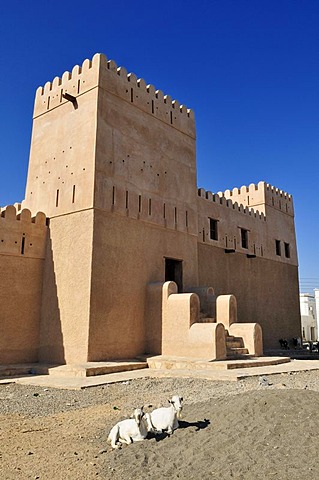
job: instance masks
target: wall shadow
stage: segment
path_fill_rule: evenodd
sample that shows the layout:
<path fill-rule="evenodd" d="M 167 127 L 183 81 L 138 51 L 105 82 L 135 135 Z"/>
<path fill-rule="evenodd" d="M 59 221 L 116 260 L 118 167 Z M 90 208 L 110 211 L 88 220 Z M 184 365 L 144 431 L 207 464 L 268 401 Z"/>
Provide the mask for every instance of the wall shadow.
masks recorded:
<path fill-rule="evenodd" d="M 54 266 L 52 243 L 50 227 L 48 225 L 48 230 L 46 248 L 46 253 L 43 272 L 43 282 L 42 293 L 41 316 L 40 335 L 39 354 L 39 362 L 43 362 L 61 364 L 65 364 L 65 353 L 58 297 L 55 271 Z"/>

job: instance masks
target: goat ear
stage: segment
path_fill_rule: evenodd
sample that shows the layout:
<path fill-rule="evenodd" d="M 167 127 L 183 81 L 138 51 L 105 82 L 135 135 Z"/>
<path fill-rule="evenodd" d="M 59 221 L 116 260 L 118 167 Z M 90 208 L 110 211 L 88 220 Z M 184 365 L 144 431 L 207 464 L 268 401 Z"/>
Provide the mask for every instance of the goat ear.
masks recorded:
<path fill-rule="evenodd" d="M 180 401 L 183 401 L 183 397 L 180 397 Z"/>

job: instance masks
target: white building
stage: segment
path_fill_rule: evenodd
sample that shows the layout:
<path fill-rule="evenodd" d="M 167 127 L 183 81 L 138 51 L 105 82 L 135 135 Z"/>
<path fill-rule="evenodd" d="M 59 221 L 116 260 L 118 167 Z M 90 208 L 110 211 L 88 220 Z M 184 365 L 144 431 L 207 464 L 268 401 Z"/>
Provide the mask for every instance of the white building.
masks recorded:
<path fill-rule="evenodd" d="M 301 319 L 302 333 L 303 341 L 315 341 L 319 340 L 318 330 L 319 332 L 318 324 L 319 302 L 319 289 L 315 289 L 314 294 L 306 293 L 300 293 L 300 305 Z"/>

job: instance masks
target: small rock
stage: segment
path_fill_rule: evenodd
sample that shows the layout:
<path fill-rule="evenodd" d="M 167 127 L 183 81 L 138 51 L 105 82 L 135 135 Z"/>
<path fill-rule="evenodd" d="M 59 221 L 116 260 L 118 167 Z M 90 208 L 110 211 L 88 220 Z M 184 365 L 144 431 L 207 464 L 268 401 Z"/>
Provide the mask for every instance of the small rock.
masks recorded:
<path fill-rule="evenodd" d="M 103 449 L 102 449 L 98 452 L 100 455 L 104 453 L 107 453 L 107 449 L 105 448 Z"/>
<path fill-rule="evenodd" d="M 269 382 L 267 377 L 265 376 L 260 376 L 259 379 L 259 385 L 266 386 L 272 385 Z"/>
<path fill-rule="evenodd" d="M 29 451 L 28 450 L 27 455 L 33 455 L 33 452 Z"/>

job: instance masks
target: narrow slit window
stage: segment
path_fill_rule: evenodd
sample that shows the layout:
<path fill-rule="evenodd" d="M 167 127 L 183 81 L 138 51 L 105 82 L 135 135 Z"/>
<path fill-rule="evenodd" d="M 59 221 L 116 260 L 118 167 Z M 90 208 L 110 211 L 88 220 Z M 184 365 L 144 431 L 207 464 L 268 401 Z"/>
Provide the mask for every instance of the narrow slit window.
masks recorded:
<path fill-rule="evenodd" d="M 281 256 L 281 244 L 280 240 L 275 240 L 275 244 L 276 254 L 277 256 Z"/>
<path fill-rule="evenodd" d="M 48 110 L 50 106 L 50 96 L 48 96 L 47 109 Z"/>
<path fill-rule="evenodd" d="M 134 99 L 133 96 L 133 88 L 131 88 L 131 102 L 132 104 Z"/>
<path fill-rule="evenodd" d="M 151 199 L 149 199 L 148 206 L 148 213 L 150 217 L 152 213 L 152 203 Z"/>
<path fill-rule="evenodd" d="M 80 78 L 78 81 L 77 90 L 78 95 L 80 92 Z"/>
<path fill-rule="evenodd" d="M 138 210 L 140 214 L 141 212 L 142 204 L 142 200 L 141 195 L 139 195 L 138 200 Z"/>
<path fill-rule="evenodd" d="M 152 102 L 152 114 L 154 114 L 154 100 L 152 100 L 151 104 Z"/>
<path fill-rule="evenodd" d="M 290 244 L 285 242 L 284 244 L 285 256 L 286 258 L 290 258 Z"/>
<path fill-rule="evenodd" d="M 115 188 L 113 185 L 112 196 L 112 205 L 116 204 L 115 203 Z"/>
<path fill-rule="evenodd" d="M 188 211 L 186 211 L 185 214 L 185 224 L 187 228 L 188 226 Z"/>
<path fill-rule="evenodd" d="M 202 234 L 203 238 L 203 242 L 205 242 L 205 230 L 204 228 Z"/>
<path fill-rule="evenodd" d="M 241 228 L 241 244 L 242 248 L 247 249 L 248 249 L 248 230 Z"/>
<path fill-rule="evenodd" d="M 218 240 L 218 221 L 215 219 L 210 218 L 209 220 L 210 222 L 210 239 L 213 240 Z"/>
<path fill-rule="evenodd" d="M 173 124 L 173 114 L 171 110 L 170 115 L 170 123 Z"/>
<path fill-rule="evenodd" d="M 174 211 L 174 219 L 176 225 L 177 223 L 177 209 L 175 206 Z"/>
<path fill-rule="evenodd" d="M 72 203 L 75 203 L 75 185 L 73 185 L 72 196 Z"/>
<path fill-rule="evenodd" d="M 21 254 L 24 255 L 25 251 L 25 236 L 22 236 L 21 249 Z"/>
<path fill-rule="evenodd" d="M 128 209 L 129 207 L 129 193 L 126 189 L 125 205 L 125 208 Z"/>
<path fill-rule="evenodd" d="M 163 218 L 166 219 L 166 205 L 164 202 L 163 207 Z"/>
<path fill-rule="evenodd" d="M 58 207 L 59 203 L 59 189 L 57 189 L 56 194 L 56 207 Z"/>

